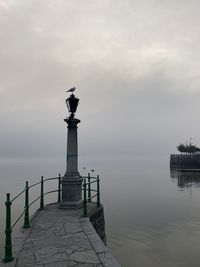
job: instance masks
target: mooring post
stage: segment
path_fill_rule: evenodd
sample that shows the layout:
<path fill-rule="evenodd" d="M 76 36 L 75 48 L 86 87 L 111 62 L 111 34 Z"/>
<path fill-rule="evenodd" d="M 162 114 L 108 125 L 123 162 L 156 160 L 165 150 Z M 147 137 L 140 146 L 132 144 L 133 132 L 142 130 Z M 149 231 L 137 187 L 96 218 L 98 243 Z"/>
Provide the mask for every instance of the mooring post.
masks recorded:
<path fill-rule="evenodd" d="M 11 218 L 11 206 L 12 202 L 10 200 L 10 195 L 11 194 L 7 193 L 7 199 L 5 203 L 6 209 L 6 221 L 5 238 L 5 256 L 3 260 L 5 262 L 9 262 L 13 260 L 12 251 L 12 240 L 11 233 L 12 235 Z"/>
<path fill-rule="evenodd" d="M 58 203 L 62 202 L 61 201 L 61 175 L 59 172 L 58 183 Z"/>
<path fill-rule="evenodd" d="M 97 207 L 100 207 L 100 182 L 99 175 L 97 175 Z"/>
<path fill-rule="evenodd" d="M 90 181 L 91 181 L 90 177 L 90 173 L 88 173 L 88 202 L 91 202 L 91 186 Z"/>
<path fill-rule="evenodd" d="M 27 228 L 31 227 L 30 226 L 29 219 L 29 190 L 28 181 L 26 181 L 25 192 L 25 206 L 24 221 L 24 226 L 22 227 Z"/>
<path fill-rule="evenodd" d="M 42 175 L 41 177 L 41 187 L 40 202 L 40 209 L 43 209 L 44 207 L 44 180 Z"/>
<path fill-rule="evenodd" d="M 87 190 L 86 185 L 87 187 L 86 183 L 86 179 L 84 179 L 83 187 L 84 191 L 84 195 L 83 206 L 83 217 L 87 217 L 88 216 L 87 209 Z"/>

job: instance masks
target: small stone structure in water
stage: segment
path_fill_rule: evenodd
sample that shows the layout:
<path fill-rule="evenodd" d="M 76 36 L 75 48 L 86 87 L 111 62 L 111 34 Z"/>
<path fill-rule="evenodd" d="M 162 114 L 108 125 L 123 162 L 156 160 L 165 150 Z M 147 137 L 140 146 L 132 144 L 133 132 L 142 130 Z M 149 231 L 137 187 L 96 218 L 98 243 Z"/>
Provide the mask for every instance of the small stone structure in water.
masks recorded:
<path fill-rule="evenodd" d="M 200 155 L 190 154 L 171 154 L 170 157 L 170 168 L 183 169 L 200 169 Z"/>

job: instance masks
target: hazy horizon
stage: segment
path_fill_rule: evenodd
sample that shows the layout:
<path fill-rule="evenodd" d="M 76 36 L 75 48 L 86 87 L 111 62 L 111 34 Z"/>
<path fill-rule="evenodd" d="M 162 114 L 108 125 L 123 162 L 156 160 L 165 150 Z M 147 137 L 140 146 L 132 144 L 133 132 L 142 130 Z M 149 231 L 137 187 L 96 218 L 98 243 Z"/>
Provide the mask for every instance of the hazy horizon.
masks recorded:
<path fill-rule="evenodd" d="M 65 157 L 66 147 L 66 125 L 63 120 L 68 114 L 65 102 L 67 95 L 64 91 L 73 86 L 77 87 L 76 95 L 81 99 L 76 116 L 81 120 L 79 127 L 79 152 L 82 157 L 129 157 L 155 154 L 160 155 L 167 155 L 176 151 L 176 146 L 192 137 L 194 143 L 200 144 L 200 127 L 198 123 L 200 109 L 199 102 L 200 97 L 199 56 L 199 24 L 200 20 L 199 15 L 200 2 L 195 0 L 189 1 L 124 0 L 111 0 L 83 1 L 61 0 L 57 1 L 49 0 L 0 0 L 0 71 L 1 75 L 0 84 L 1 128 L 0 149 L 0 158 L 41 157 Z"/>

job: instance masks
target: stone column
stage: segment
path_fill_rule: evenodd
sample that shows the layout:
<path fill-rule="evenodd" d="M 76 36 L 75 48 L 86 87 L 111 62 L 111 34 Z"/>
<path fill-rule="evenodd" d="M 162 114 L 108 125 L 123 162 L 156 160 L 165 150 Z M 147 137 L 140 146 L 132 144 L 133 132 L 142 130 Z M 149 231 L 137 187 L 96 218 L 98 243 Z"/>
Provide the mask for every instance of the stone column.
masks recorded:
<path fill-rule="evenodd" d="M 65 123 L 66 122 L 68 126 L 67 145 L 67 157 L 66 161 L 67 169 L 65 174 L 62 178 L 62 200 L 60 206 L 62 208 L 76 209 L 82 207 L 82 179 L 78 171 L 78 149 L 77 130 L 77 126 L 79 122 L 80 124 L 80 120 L 75 118 L 72 116 L 68 117 L 70 118 L 65 119 Z"/>

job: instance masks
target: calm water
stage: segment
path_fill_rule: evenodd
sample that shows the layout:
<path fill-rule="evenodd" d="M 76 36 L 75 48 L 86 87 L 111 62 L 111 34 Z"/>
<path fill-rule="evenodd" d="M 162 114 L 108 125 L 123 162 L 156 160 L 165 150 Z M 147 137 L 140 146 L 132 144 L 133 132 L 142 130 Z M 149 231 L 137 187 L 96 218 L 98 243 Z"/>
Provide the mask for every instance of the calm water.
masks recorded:
<path fill-rule="evenodd" d="M 88 159 L 86 163 L 80 160 L 81 167 L 88 163 L 97 170 L 101 178 L 101 198 L 105 208 L 106 228 L 109 249 L 123 267 L 146 267 L 165 266 L 170 267 L 183 266 L 199 266 L 200 258 L 200 176 L 198 173 L 194 174 L 180 174 L 174 173 L 170 174 L 169 165 L 169 156 L 164 157 L 108 159 L 100 160 Z M 1 241 L 0 245 L 3 246 L 3 226 L 4 222 L 3 203 L 5 198 L 5 194 L 8 190 L 13 193 L 18 192 L 24 185 L 25 180 L 32 182 L 37 181 L 41 175 L 50 177 L 56 176 L 59 171 L 63 174 L 65 167 L 62 159 L 40 160 L 29 160 L 0 160 L 0 189 Z M 14 212 L 14 217 L 19 210 L 22 200 L 20 200 L 16 205 Z M 36 191 L 33 195 L 37 195 Z"/>

